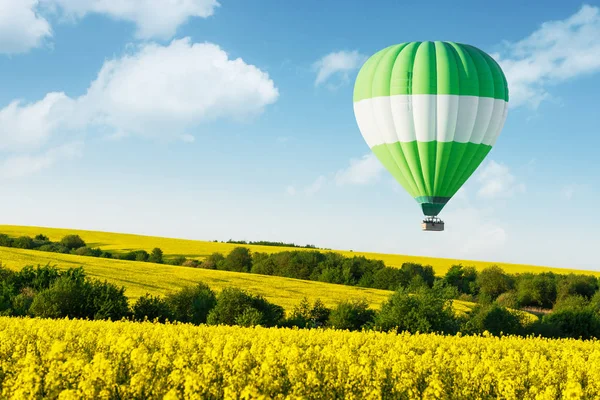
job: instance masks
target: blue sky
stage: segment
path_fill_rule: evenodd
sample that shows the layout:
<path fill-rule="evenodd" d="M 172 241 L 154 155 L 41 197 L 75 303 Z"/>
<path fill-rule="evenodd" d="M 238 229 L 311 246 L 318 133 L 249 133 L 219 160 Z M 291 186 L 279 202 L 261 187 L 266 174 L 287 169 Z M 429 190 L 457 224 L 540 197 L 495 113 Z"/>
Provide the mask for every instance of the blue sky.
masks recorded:
<path fill-rule="evenodd" d="M 598 151 L 600 144 L 600 4 L 569 1 L 441 2 L 341 1 L 315 2 L 186 0 L 0 0 L 0 219 L 3 223 L 107 230 L 199 239 L 283 240 L 334 248 L 596 269 L 600 270 L 596 247 L 599 237 L 594 216 L 600 190 Z M 447 225 L 444 233 L 420 232 L 421 209 L 372 156 L 357 127 L 352 108 L 353 81 L 364 59 L 385 46 L 413 40 L 446 40 L 470 43 L 494 55 L 506 72 L 511 95 L 508 119 L 493 151 L 441 214 Z"/>

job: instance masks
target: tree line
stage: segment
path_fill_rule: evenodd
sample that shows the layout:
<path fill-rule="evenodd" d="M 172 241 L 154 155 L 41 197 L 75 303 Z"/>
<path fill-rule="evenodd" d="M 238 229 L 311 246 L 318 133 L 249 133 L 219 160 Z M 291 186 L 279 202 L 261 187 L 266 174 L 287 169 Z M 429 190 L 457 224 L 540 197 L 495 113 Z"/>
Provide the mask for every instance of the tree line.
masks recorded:
<path fill-rule="evenodd" d="M 88 278 L 81 267 L 62 271 L 50 265 L 33 267 L 27 266 L 16 272 L 0 266 L 0 316 L 28 316 L 46 318 L 76 318 L 144 321 L 149 320 L 161 323 L 173 321 L 195 324 L 282 327 L 343 329 L 455 334 L 476 334 L 488 332 L 494 335 L 538 335 L 551 338 L 600 338 L 600 296 L 597 292 L 584 307 L 574 302 L 564 303 L 559 309 L 531 324 L 522 314 L 503 306 L 497 299 L 486 304 L 478 304 L 471 312 L 461 315 L 454 312 L 449 292 L 440 286 L 423 286 L 412 292 L 404 288 L 398 288 L 378 310 L 372 309 L 365 300 L 345 300 L 330 309 L 318 299 L 312 303 L 305 298 L 286 315 L 282 307 L 238 288 L 226 287 L 217 294 L 204 283 L 198 283 L 162 297 L 145 294 L 130 305 L 121 286 Z"/>
<path fill-rule="evenodd" d="M 14 238 L 0 233 L 0 246 L 4 246 L 82 255 L 169 264 L 200 268 L 269 275 L 395 291 L 399 289 L 405 289 L 413 292 L 421 288 L 427 288 L 445 292 L 445 297 L 487 304 L 494 302 L 509 308 L 522 308 L 547 312 L 571 306 L 586 308 L 600 287 L 598 277 L 580 274 L 558 274 L 553 272 L 508 274 L 496 265 L 478 271 L 473 266 L 452 265 L 444 276 L 436 276 L 432 266 L 415 263 L 403 263 L 399 268 L 386 266 L 383 261 L 368 259 L 363 256 L 348 257 L 336 252 L 313 250 L 293 250 L 274 253 L 254 252 L 243 246 L 235 247 L 228 255 L 216 252 L 201 261 L 178 256 L 167 260 L 160 248 L 155 248 L 149 253 L 143 249 L 122 253 L 113 253 L 89 246 L 77 235 L 67 235 L 58 242 L 51 242 L 44 234 L 32 238 L 25 236 Z"/>

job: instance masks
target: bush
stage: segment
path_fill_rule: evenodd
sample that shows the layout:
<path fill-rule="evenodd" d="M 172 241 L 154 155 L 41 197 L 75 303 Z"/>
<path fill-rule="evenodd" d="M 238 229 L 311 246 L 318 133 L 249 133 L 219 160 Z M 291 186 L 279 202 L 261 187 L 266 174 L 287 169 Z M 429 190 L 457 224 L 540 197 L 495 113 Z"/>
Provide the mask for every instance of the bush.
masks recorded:
<path fill-rule="evenodd" d="M 260 325 L 267 326 L 274 326 L 282 320 L 284 315 L 283 307 L 270 303 L 261 296 L 252 295 L 242 290 L 235 288 L 224 288 L 219 294 L 217 301 L 217 305 L 212 309 L 206 323 L 214 325 L 220 324 L 231 325 L 235 325 L 238 318 L 247 318 L 242 316 L 250 308 L 257 310 L 261 314 Z"/>
<path fill-rule="evenodd" d="M 13 245 L 13 239 L 7 235 L 5 234 L 0 234 L 0 246 L 5 247 L 12 247 Z"/>
<path fill-rule="evenodd" d="M 170 265 L 182 266 L 187 260 L 186 257 L 182 256 L 178 256 L 176 257 L 171 259 L 166 262 Z"/>
<path fill-rule="evenodd" d="M 544 273 L 536 274 L 529 273 L 519 275 L 516 286 L 518 301 L 521 306 L 533 306 L 545 308 L 551 308 L 556 300 L 557 293 L 556 288 L 556 276 L 552 273 Z"/>
<path fill-rule="evenodd" d="M 235 247 L 225 258 L 224 262 L 221 264 L 223 269 L 230 271 L 241 272 L 249 272 L 252 267 L 252 259 L 251 255 L 250 250 L 244 247 Z"/>
<path fill-rule="evenodd" d="M 42 267 L 38 265 L 35 269 L 33 266 L 26 266 L 12 275 L 10 281 L 14 286 L 16 291 L 20 292 L 23 288 L 30 287 L 37 291 L 48 289 L 54 282 L 60 278 L 61 272 L 55 267 L 48 264 Z M 83 274 L 83 270 L 79 268 L 76 273 Z M 75 273 L 71 270 L 72 273 Z"/>
<path fill-rule="evenodd" d="M 69 249 L 70 250 L 78 249 L 78 248 L 86 246 L 86 243 L 81 239 L 79 235 L 66 235 L 60 242 L 61 245 Z"/>
<path fill-rule="evenodd" d="M 15 239 L 14 238 L 13 244 L 12 242 L 13 247 L 23 249 L 33 249 L 34 247 L 34 243 L 33 239 L 27 236 L 22 236 Z"/>
<path fill-rule="evenodd" d="M 502 334 L 523 334 L 524 330 L 523 326 L 524 322 L 521 315 L 511 312 L 508 309 L 497 304 L 493 304 L 485 306 L 478 305 L 472 309 L 468 320 L 463 326 L 462 331 L 469 334 L 475 334 L 487 331 L 494 335 L 498 336 Z"/>
<path fill-rule="evenodd" d="M 472 294 L 476 292 L 476 285 L 477 273 L 474 267 L 465 267 L 460 264 L 457 265 L 452 265 L 449 269 L 445 275 L 443 279 L 446 284 L 456 287 L 460 293 L 468 294 Z"/>
<path fill-rule="evenodd" d="M 373 322 L 375 315 L 375 311 L 369 308 L 368 303 L 364 300 L 354 300 L 352 301 L 344 301 L 337 305 L 331 312 L 328 319 L 327 325 L 335 329 L 348 330 L 359 330 L 365 327 L 369 327 Z"/>
<path fill-rule="evenodd" d="M 98 248 L 90 248 L 86 246 L 85 247 L 81 247 L 73 251 L 74 254 L 82 256 L 100 257 L 101 253 L 102 255 L 102 251 Z"/>
<path fill-rule="evenodd" d="M 517 294 L 515 290 L 503 293 L 496 299 L 496 303 L 501 306 L 507 308 L 518 309 L 519 307 L 518 295 Z"/>
<path fill-rule="evenodd" d="M 413 295 L 404 289 L 400 289 L 394 293 L 386 303 L 384 303 L 375 320 L 375 324 L 378 329 L 386 331 L 392 330 L 405 331 L 412 333 L 444 332 L 452 334 L 458 332 L 458 322 L 453 310 L 450 302 L 442 298 L 434 292 L 430 290 L 422 290 Z"/>
<path fill-rule="evenodd" d="M 167 296 L 166 301 L 171 311 L 171 314 L 174 320 L 190 323 L 198 325 L 206 322 L 208 314 L 216 306 L 216 297 L 214 292 L 204 283 L 198 283 L 196 286 L 186 287 L 177 292 Z"/>
<path fill-rule="evenodd" d="M 512 289 L 513 285 L 513 281 L 511 277 L 505 273 L 502 269 L 497 266 L 491 266 L 482 270 L 477 276 L 476 283 L 481 297 L 487 299 L 487 301 L 494 301 L 499 295 Z"/>
<path fill-rule="evenodd" d="M 301 301 L 299 305 L 295 306 L 291 313 L 290 317 L 287 320 L 284 325 L 287 326 L 296 326 L 300 328 L 315 328 L 324 326 L 327 322 L 331 311 L 318 299 L 314 303 L 312 306 L 305 296 Z"/>
<path fill-rule="evenodd" d="M 200 266 L 201 262 L 195 259 L 189 259 L 187 260 L 180 265 L 193 268 L 197 268 Z"/>
<path fill-rule="evenodd" d="M 42 251 L 60 253 L 66 254 L 70 253 L 70 250 L 66 247 L 60 244 L 54 243 L 50 244 L 46 244 L 39 247 L 38 250 Z"/>
<path fill-rule="evenodd" d="M 133 307 L 133 316 L 135 320 L 140 321 L 147 319 L 151 321 L 157 320 L 163 324 L 168 319 L 172 318 L 169 305 L 165 299 L 145 293 L 147 294 L 138 298 Z"/>
<path fill-rule="evenodd" d="M 598 280 L 593 276 L 570 274 L 569 275 L 563 276 L 558 279 L 557 290 L 557 298 L 560 299 L 570 296 L 577 295 L 588 299 L 592 298 L 598 289 Z"/>
<path fill-rule="evenodd" d="M 118 320 L 128 316 L 130 311 L 127 298 L 124 293 L 124 287 L 119 288 L 115 285 L 111 283 L 94 280 L 92 281 L 87 281 L 89 288 L 88 301 L 87 301 L 90 312 L 87 316 L 94 319 L 105 319 Z"/>
<path fill-rule="evenodd" d="M 588 308 L 582 310 L 566 309 L 556 311 L 544 316 L 539 323 L 534 324 L 534 332 L 543 336 L 554 338 L 579 338 L 583 339 L 600 338 L 600 317 L 592 310 Z"/>
<path fill-rule="evenodd" d="M 219 266 L 224 262 L 225 258 L 223 254 L 215 252 L 209 256 L 204 260 L 200 266 L 201 268 L 208 269 L 223 269 Z"/>
<path fill-rule="evenodd" d="M 149 262 L 162 264 L 163 262 L 163 253 L 161 249 L 159 248 L 154 248 L 148 258 Z"/>
<path fill-rule="evenodd" d="M 48 242 L 50 241 L 48 237 L 42 234 L 39 234 L 34 237 L 34 240 L 42 242 Z"/>
<path fill-rule="evenodd" d="M 580 295 L 570 295 L 572 296 L 567 296 L 560 299 L 556 302 L 553 308 L 553 311 L 566 310 L 570 309 L 573 310 L 581 310 L 587 308 L 589 303 L 588 299 Z"/>
<path fill-rule="evenodd" d="M 33 316 L 44 318 L 62 318 L 66 317 L 75 318 L 82 318 L 89 317 L 91 313 L 87 306 L 87 302 L 89 297 L 89 287 L 84 280 L 69 276 L 62 276 L 52 284 L 49 288 L 42 291 L 36 295 L 31 305 L 30 310 Z"/>
<path fill-rule="evenodd" d="M 36 294 L 36 292 L 31 288 L 27 287 L 22 289 L 20 293 L 12 299 L 12 314 L 16 316 L 25 316 L 29 314 L 29 310 Z"/>

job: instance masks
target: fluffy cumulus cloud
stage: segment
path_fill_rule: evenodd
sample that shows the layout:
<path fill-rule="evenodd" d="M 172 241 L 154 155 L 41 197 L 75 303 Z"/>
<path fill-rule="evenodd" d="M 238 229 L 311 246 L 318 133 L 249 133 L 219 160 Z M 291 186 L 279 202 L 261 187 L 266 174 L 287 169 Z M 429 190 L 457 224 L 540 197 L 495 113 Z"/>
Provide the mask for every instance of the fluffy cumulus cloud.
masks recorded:
<path fill-rule="evenodd" d="M 12 102 L 0 111 L 0 151 L 25 151 L 38 148 L 47 142 L 55 129 L 61 126 L 72 115 L 73 101 L 63 93 L 49 93 L 41 100 L 27 105 L 18 100 Z"/>
<path fill-rule="evenodd" d="M 359 184 L 359 185 L 371 183 L 380 179 L 381 175 L 384 171 L 384 168 L 380 161 L 372 153 L 364 155 L 361 159 L 354 159 L 350 160 L 350 164 L 347 168 L 339 170 L 336 174 L 335 179 L 337 185 L 355 184 Z"/>
<path fill-rule="evenodd" d="M 215 9 L 220 5 L 216 0 L 41 0 L 44 5 L 73 19 L 79 19 L 89 14 L 99 14 L 106 15 L 117 20 L 122 20 L 134 23 L 137 27 L 136 36 L 144 39 L 155 38 L 168 39 L 176 33 L 177 28 L 193 17 L 207 18 L 214 14 Z"/>
<path fill-rule="evenodd" d="M 525 191 L 525 184 L 518 181 L 516 177 L 511 173 L 509 168 L 505 165 L 491 160 L 475 177 L 475 181 L 480 184 L 480 188 L 477 193 L 478 197 L 491 198 L 506 198 L 511 197 L 517 193 L 521 193 Z"/>
<path fill-rule="evenodd" d="M 219 118 L 247 118 L 261 113 L 265 106 L 275 102 L 280 94 L 268 74 L 240 59 L 230 59 L 225 51 L 216 45 L 208 43 L 192 43 L 188 37 L 164 46 L 152 43 L 141 46 L 136 52 L 105 63 L 86 94 L 78 100 L 78 107 L 91 123 L 112 131 L 116 134 L 161 135 L 189 135 L 192 127 L 204 121 Z"/>
<path fill-rule="evenodd" d="M 526 105 L 536 108 L 542 101 L 551 97 L 548 89 L 552 86 L 576 77 L 600 71 L 600 12 L 600 8 L 587 5 L 583 5 L 580 10 L 565 20 L 545 22 L 529 36 L 517 42 L 511 42 L 505 43 L 505 49 L 501 52 L 493 55 L 499 62 L 506 74 L 510 92 L 510 106 L 515 107 Z"/>
<path fill-rule="evenodd" d="M 39 46 L 43 43 L 44 39 L 52 35 L 52 31 L 49 22 L 38 13 L 38 0 L 0 0 L 0 53 L 14 54 L 18 53 L 22 53 Z"/>
<path fill-rule="evenodd" d="M 77 98 L 70 98 L 63 93 L 49 93 L 42 99 L 29 105 L 15 100 L 0 110 L 0 152 L 26 152 L 49 143 L 51 139 L 67 132 L 99 131 L 113 136 L 136 135 L 151 137 L 177 138 L 186 142 L 192 142 L 199 125 L 206 121 L 222 118 L 233 119 L 246 119 L 260 114 L 266 106 L 275 102 L 280 94 L 274 83 L 265 72 L 239 58 L 233 59 L 219 46 L 208 43 L 192 43 L 188 37 L 163 45 L 148 43 L 141 45 L 132 52 L 121 57 L 106 61 L 84 95 Z"/>
<path fill-rule="evenodd" d="M 341 51 L 329 53 L 314 63 L 313 68 L 317 74 L 315 82 L 316 85 L 320 85 L 326 82 L 331 78 L 335 76 L 340 76 L 344 81 L 348 79 L 349 72 L 359 69 L 361 65 L 365 62 L 367 57 L 355 50 L 353 51 Z"/>

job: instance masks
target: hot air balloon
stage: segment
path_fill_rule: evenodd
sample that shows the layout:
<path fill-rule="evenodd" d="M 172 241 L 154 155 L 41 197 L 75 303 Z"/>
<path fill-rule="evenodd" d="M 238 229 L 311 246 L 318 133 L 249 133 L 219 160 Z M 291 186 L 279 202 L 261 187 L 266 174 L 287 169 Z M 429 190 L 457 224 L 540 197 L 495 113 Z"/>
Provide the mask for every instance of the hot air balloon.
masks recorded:
<path fill-rule="evenodd" d="M 444 223 L 438 216 L 444 207 L 482 162 L 494 145 L 504 125 L 508 109 L 508 88 L 505 76 L 497 62 L 482 50 L 467 44 L 437 41 L 403 43 L 387 47 L 371 56 L 360 69 L 355 82 L 353 98 L 354 111 L 359 130 L 372 152 L 395 179 L 419 204 L 425 217 L 422 224 L 423 231 L 444 231 Z"/>

